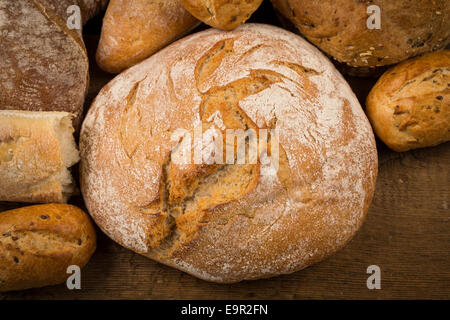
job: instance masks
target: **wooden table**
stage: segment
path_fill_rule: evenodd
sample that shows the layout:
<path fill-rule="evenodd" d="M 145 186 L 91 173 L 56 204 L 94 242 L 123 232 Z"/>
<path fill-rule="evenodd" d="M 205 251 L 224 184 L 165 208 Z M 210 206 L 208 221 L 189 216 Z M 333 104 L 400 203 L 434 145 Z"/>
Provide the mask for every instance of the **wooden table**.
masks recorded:
<path fill-rule="evenodd" d="M 324 299 L 450 299 L 450 175 L 450 143 L 431 148 L 402 153 L 391 152 L 378 140 L 379 175 L 374 199 L 366 220 L 362 228 L 348 246 L 327 260 L 296 273 L 265 280 L 249 281 L 231 285 L 222 285 L 205 282 L 181 272 L 159 264 L 119 246 L 99 231 L 98 249 L 82 273 L 82 290 L 69 291 L 64 285 L 4 294 L 0 294 L 0 299 Z M 90 25 L 90 31 L 95 30 L 97 35 L 86 35 L 85 39 L 91 58 L 91 84 L 86 104 L 86 110 L 98 92 L 112 77 L 97 68 L 94 57 L 100 23 L 99 18 Z M 366 270 L 369 265 L 378 265 L 381 269 L 381 290 L 369 290 L 366 285 L 367 276 Z M 375 79 L 364 79 L 348 78 L 362 104 Z M 0 210 L 18 205 L 0 203 Z M 82 206 L 82 198 L 74 198 L 71 202 Z M 262 12 L 255 19 L 260 19 Z"/>

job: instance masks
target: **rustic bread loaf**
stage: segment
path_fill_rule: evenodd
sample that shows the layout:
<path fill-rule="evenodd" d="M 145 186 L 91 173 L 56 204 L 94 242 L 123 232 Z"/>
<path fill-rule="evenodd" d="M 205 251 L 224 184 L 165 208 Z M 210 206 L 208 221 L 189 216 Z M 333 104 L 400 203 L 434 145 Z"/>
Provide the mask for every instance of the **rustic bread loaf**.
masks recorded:
<path fill-rule="evenodd" d="M 361 226 L 373 195 L 377 171 L 377 156 L 372 129 L 356 98 L 348 85 L 326 57 L 301 38 L 285 30 L 267 25 L 245 24 L 231 32 L 212 29 L 182 39 L 118 76 L 99 92 L 83 123 L 80 140 L 81 164 L 81 189 L 89 212 L 103 231 L 120 244 L 150 258 L 206 280 L 225 283 L 261 278 L 293 272 L 323 259 L 344 246 Z M 256 147 L 248 138 L 243 145 L 225 140 L 222 146 L 232 150 L 231 162 L 210 161 L 222 149 L 214 148 L 199 158 L 183 162 L 183 153 L 190 156 L 189 147 L 197 148 L 208 135 L 254 129 L 263 142 Z M 242 145 L 249 152 L 238 158 L 232 151 Z M 256 148 L 258 161 L 249 161 Z M 219 134 L 214 140 L 214 146 L 221 146 Z M 265 140 L 263 128 L 270 131 Z"/>
<path fill-rule="evenodd" d="M 109 1 L 110 0 L 36 0 L 31 1 L 39 2 L 44 6 L 46 11 L 49 9 L 56 13 L 67 25 L 66 21 L 67 21 L 69 16 L 73 15 L 73 11 L 67 9 L 71 6 L 77 6 L 80 8 L 81 18 L 81 24 L 84 25 L 89 20 L 98 14 L 105 9 Z M 80 36 L 81 39 L 82 33 L 82 29 L 74 29 Z"/>
<path fill-rule="evenodd" d="M 85 266 L 96 249 L 96 236 L 94 227 L 87 214 L 78 208 L 70 205 L 60 204 L 49 204 L 32 206 L 6 211 L 0 213 L 0 292 L 26 289 L 58 284 L 64 282 L 68 278 L 67 269 L 70 265 L 75 265 L 81 268 Z"/>
<path fill-rule="evenodd" d="M 111 73 L 118 73 L 131 66 L 143 60 L 189 31 L 199 24 L 199 21 L 183 8 L 180 0 L 110 0 L 103 22 L 102 31 L 96 57 L 98 65 L 104 70 Z"/>
<path fill-rule="evenodd" d="M 67 23 L 69 16 L 66 9 L 72 5 L 79 5 L 84 22 L 106 4 L 106 0 L 0 0 L 0 109 L 6 110 L 55 111 L 66 111 L 75 115 L 74 122 L 76 128 L 81 121 L 82 109 L 88 86 L 88 60 L 81 34 L 81 30 L 69 29 Z"/>
<path fill-rule="evenodd" d="M 0 201 L 29 202 L 65 202 L 75 188 L 73 180 L 68 169 L 78 161 L 79 157 L 73 134 L 72 119 L 74 115 L 64 112 L 43 112 L 0 110 Z"/>
<path fill-rule="evenodd" d="M 387 146 L 396 151 L 405 151 L 418 148 L 433 146 L 450 140 L 450 50 L 442 50 L 405 61 L 387 71 L 379 80 L 371 91 L 367 99 L 367 114 L 377 135 Z"/>
<path fill-rule="evenodd" d="M 194 16 L 203 22 L 213 27 L 228 30 L 233 30 L 248 20 L 254 11 L 256 11 L 262 2 L 262 0 L 185 0 L 181 0 L 184 7 Z"/>
<path fill-rule="evenodd" d="M 443 48 L 450 42 L 450 8 L 448 0 L 438 0 L 434 1 L 422 0 L 415 1 L 403 0 L 392 1 L 386 0 L 363 1 L 357 0 L 345 0 L 338 2 L 331 0 L 316 1 L 312 0 L 271 0 L 275 8 L 285 17 L 294 23 L 300 32 L 321 49 L 339 61 L 354 67 L 374 67 L 394 64 L 422 53 Z M 368 7 L 375 5 L 380 8 L 380 29 L 368 29 L 367 22 L 372 13 L 368 13 Z"/>

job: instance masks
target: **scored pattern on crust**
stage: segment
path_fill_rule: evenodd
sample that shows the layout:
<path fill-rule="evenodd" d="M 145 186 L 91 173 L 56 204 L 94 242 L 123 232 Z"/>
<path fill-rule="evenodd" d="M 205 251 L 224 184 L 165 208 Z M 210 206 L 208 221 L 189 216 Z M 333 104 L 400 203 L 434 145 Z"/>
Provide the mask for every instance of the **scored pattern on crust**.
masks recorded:
<path fill-rule="evenodd" d="M 319 260 L 341 248 L 360 227 L 373 194 L 377 168 L 377 158 L 372 130 L 356 98 L 347 84 L 327 59 L 316 49 L 300 38 L 276 27 L 247 24 L 230 33 L 213 30 L 198 33 L 179 41 L 117 77 L 103 89 L 94 102 L 83 125 L 80 146 L 82 156 L 81 173 L 82 190 L 88 209 L 100 227 L 112 238 L 124 246 L 154 259 L 210 281 L 229 282 L 258 278 L 295 271 Z M 203 121 L 202 112 L 213 113 L 219 109 L 223 119 L 231 114 L 228 110 L 238 110 L 247 123 L 262 129 L 275 124 L 280 133 L 281 160 L 278 174 L 267 174 L 271 169 L 261 165 L 256 184 L 230 201 L 214 205 L 201 214 L 196 210 L 176 216 L 178 229 L 184 235 L 173 238 L 173 222 L 159 205 L 167 189 L 162 186 L 172 172 L 167 171 L 170 151 L 176 145 L 169 138 L 177 128 L 191 130 Z M 225 97 L 231 87 L 234 96 L 240 88 L 245 93 L 226 109 Z M 200 172 L 197 179 L 207 184 L 212 172 Z M 169 242 L 152 241 L 169 237 Z"/>

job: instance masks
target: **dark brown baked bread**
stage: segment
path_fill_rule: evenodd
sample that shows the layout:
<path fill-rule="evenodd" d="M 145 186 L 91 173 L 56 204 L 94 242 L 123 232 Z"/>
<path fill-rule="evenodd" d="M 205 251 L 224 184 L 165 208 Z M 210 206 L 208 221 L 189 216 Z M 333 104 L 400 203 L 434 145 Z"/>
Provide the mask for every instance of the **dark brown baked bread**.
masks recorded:
<path fill-rule="evenodd" d="M 81 14 L 84 22 L 106 4 L 106 0 L 0 0 L 0 109 L 14 110 L 47 111 L 66 111 L 75 115 L 74 121 L 75 127 L 80 123 L 85 95 L 88 87 L 88 60 L 81 34 L 81 30 L 70 30 L 67 25 L 68 17 L 67 8 L 72 5 L 79 5 L 82 10 Z"/>
<path fill-rule="evenodd" d="M 49 204 L 47 205 L 35 205 L 7 211 L 0 213 L 0 292 L 26 289 L 58 284 L 64 282 L 68 278 L 67 269 L 70 265 L 75 265 L 81 268 L 85 266 L 96 249 L 96 236 L 94 227 L 87 214 L 78 208 L 70 205 L 58 204 Z"/>
<path fill-rule="evenodd" d="M 450 6 L 448 0 L 417 0 L 413 1 L 407 0 L 363 0 L 344 0 L 340 1 L 328 0 L 271 0 L 277 10 L 284 16 L 294 23 L 300 32 L 321 49 L 339 61 L 354 67 L 374 67 L 394 64 L 422 53 L 444 48 L 450 42 Z M 379 7 L 381 11 L 381 29 L 368 29 L 367 24 L 370 14 L 366 11 L 371 4 Z"/>
<path fill-rule="evenodd" d="M 326 57 L 299 36 L 279 28 L 267 25 L 245 24 L 230 32 L 212 29 L 182 39 L 118 76 L 99 92 L 83 123 L 80 141 L 81 167 L 81 189 L 89 212 L 103 231 L 118 243 L 141 254 L 206 280 L 227 283 L 250 279 L 264 278 L 296 271 L 323 259 L 344 246 L 361 226 L 373 196 L 377 171 L 377 156 L 372 129 L 357 99 L 343 78 Z M 264 136 L 263 129 L 277 130 L 278 134 L 271 132 L 257 147 L 249 142 L 240 144 L 249 150 L 246 156 L 230 156 L 231 163 L 209 162 L 209 157 L 184 163 L 179 157 L 188 146 L 198 146 L 200 140 L 195 138 L 196 132 L 207 138 L 213 132 L 223 134 L 250 129 L 260 137 Z M 222 147 L 230 146 L 233 151 L 237 143 L 224 141 Z M 258 161 L 248 161 L 252 152 L 256 152 Z M 214 147 L 215 158 L 223 149 Z M 219 135 L 214 144 L 220 146 Z"/>
<path fill-rule="evenodd" d="M 401 63 L 390 69 L 381 77 L 371 91 L 367 99 L 366 110 L 368 116 L 377 135 L 387 146 L 396 151 L 405 151 L 418 148 L 433 146 L 450 140 L 450 50 L 442 50 L 411 59 Z"/>

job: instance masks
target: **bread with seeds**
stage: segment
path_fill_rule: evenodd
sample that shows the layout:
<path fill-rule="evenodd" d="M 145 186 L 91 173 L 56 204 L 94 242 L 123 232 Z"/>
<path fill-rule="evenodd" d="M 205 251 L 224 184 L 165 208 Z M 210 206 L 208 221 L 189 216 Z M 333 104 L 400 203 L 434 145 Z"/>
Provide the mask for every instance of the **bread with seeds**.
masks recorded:
<path fill-rule="evenodd" d="M 448 0 L 395 0 L 344 0 L 340 1 L 330 0 L 271 0 L 277 11 L 295 25 L 300 33 L 326 53 L 338 61 L 352 67 L 363 67 L 365 71 L 371 73 L 366 69 L 394 64 L 426 52 L 445 48 L 450 42 L 450 8 Z"/>
<path fill-rule="evenodd" d="M 96 249 L 96 236 L 94 227 L 88 215 L 77 207 L 63 204 L 47 204 L 30 206 L 11 210 L 0 213 L 0 292 L 20 290 L 59 284 L 64 282 L 71 275 L 66 272 L 68 267 L 74 265 L 81 268 L 85 266 Z"/>

